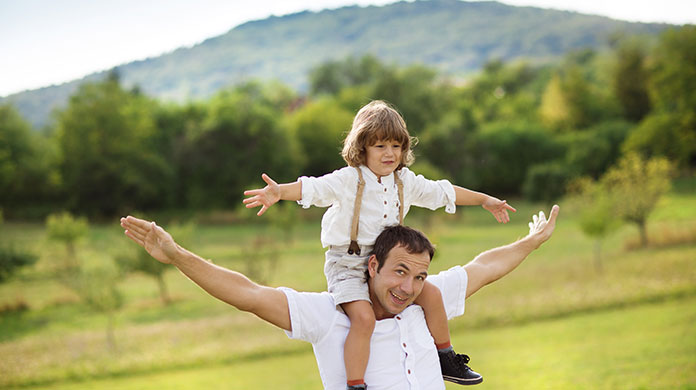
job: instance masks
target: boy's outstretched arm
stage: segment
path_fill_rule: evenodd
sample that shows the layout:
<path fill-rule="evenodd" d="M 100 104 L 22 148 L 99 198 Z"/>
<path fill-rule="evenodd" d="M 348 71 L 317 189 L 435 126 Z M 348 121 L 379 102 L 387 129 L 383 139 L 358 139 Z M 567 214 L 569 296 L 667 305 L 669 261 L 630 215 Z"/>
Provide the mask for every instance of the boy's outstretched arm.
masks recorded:
<path fill-rule="evenodd" d="M 263 189 L 245 190 L 244 195 L 249 197 L 244 199 L 242 203 L 246 204 L 246 208 L 252 208 L 261 206 L 261 210 L 256 214 L 260 216 L 265 213 L 267 209 L 280 200 L 288 200 L 297 201 L 302 199 L 302 185 L 300 181 L 278 185 L 273 179 L 264 173 L 262 178 L 267 184 Z"/>
<path fill-rule="evenodd" d="M 152 222 L 129 216 L 120 221 L 128 237 L 142 247 L 153 257 L 158 261 L 175 266 L 190 279 L 211 295 L 243 311 L 251 312 L 266 321 L 284 330 L 291 330 L 291 324 L 287 299 L 284 293 L 280 290 L 256 284 L 240 273 L 223 268 L 209 262 L 178 245 L 167 231 Z"/>
<path fill-rule="evenodd" d="M 509 219 L 508 210 L 516 213 L 516 209 L 511 206 L 504 200 L 500 200 L 484 193 L 473 191 L 459 186 L 453 185 L 456 197 L 455 205 L 480 205 L 494 216 L 498 222 L 505 223 L 509 222 L 510 218 Z"/>

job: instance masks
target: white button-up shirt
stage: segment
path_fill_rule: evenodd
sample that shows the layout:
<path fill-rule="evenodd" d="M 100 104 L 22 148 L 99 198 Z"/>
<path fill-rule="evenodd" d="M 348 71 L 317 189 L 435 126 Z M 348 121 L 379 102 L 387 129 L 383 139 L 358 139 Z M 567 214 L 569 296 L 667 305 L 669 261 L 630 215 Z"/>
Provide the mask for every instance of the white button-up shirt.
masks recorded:
<path fill-rule="evenodd" d="M 370 344 L 370 354 L 367 368 L 364 378 L 370 390 L 432 390 L 445 389 L 436 348 L 427 326 L 422 308 L 416 305 L 411 305 L 395 317 L 377 321 Z M 302 340 L 312 343 L 320 374 L 324 388 L 328 390 L 343 390 L 346 386 L 346 378 L 343 354 L 345 339 L 350 327 L 349 318 L 337 309 L 329 293 L 302 293 L 286 288 L 280 288 L 286 295 L 289 307 L 292 331 L 286 332 L 290 338 Z M 464 313 L 466 292 L 468 277 L 463 267 L 457 266 L 426 279 L 440 289 L 448 318 L 459 316 Z"/>
<path fill-rule="evenodd" d="M 302 188 L 302 199 L 297 202 L 305 208 L 312 206 L 329 207 L 322 219 L 321 240 L 323 247 L 333 246 L 344 246 L 349 244 L 355 198 L 357 193 L 358 175 L 355 167 L 346 167 L 320 177 L 300 177 Z M 363 245 L 373 245 L 376 238 L 386 226 L 399 224 L 399 201 L 398 192 L 393 173 L 378 180 L 376 175 L 366 166 L 361 166 L 363 177 L 366 182 L 361 205 L 358 232 L 358 244 Z M 433 181 L 417 175 L 404 166 L 398 173 L 403 183 L 404 218 L 412 205 L 434 210 L 444 206 L 447 213 L 456 212 L 456 196 L 452 184 L 446 180 Z"/>

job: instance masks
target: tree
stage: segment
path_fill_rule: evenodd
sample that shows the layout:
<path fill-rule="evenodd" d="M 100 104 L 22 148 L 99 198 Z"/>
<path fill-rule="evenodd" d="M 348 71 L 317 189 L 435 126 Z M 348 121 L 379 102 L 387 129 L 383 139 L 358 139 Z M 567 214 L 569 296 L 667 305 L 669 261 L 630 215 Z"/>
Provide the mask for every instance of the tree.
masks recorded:
<path fill-rule="evenodd" d="M 186 203 L 189 207 L 210 209 L 217 208 L 228 208 L 237 206 L 242 198 L 243 191 L 259 180 L 261 173 L 265 172 L 278 181 L 286 181 L 297 177 L 297 149 L 282 121 L 283 110 L 269 98 L 262 84 L 249 83 L 221 91 L 209 102 L 202 131 L 190 140 L 178 158 L 182 165 L 178 168 L 184 188 Z"/>
<path fill-rule="evenodd" d="M 0 189 L 0 206 L 4 208 L 9 215 L 17 214 L 19 210 L 28 207 L 36 207 L 43 202 L 47 202 L 57 187 L 53 177 L 53 168 L 55 156 L 46 140 L 41 136 L 34 133 L 31 127 L 18 113 L 11 105 L 0 105 Z"/>
<path fill-rule="evenodd" d="M 572 189 L 571 201 L 580 209 L 580 216 L 579 221 L 580 227 L 584 234 L 595 239 L 594 258 L 595 268 L 597 272 L 601 271 L 602 266 L 601 257 L 601 249 L 603 241 L 609 234 L 620 226 L 620 219 L 616 218 L 617 200 L 610 188 L 607 188 L 600 183 L 589 178 L 585 177 L 577 180 L 571 185 Z"/>
<path fill-rule="evenodd" d="M 126 213 L 135 208 L 143 210 L 160 207 L 163 195 L 173 179 L 173 169 L 158 152 L 152 142 L 157 130 L 154 120 L 154 102 L 138 92 L 123 90 L 117 76 L 113 74 L 101 82 L 83 84 L 70 99 L 66 109 L 57 113 L 57 128 L 56 135 L 61 157 L 59 166 L 68 209 L 90 215 L 107 216 Z"/>
<path fill-rule="evenodd" d="M 68 212 L 63 212 L 49 215 L 46 220 L 47 237 L 51 240 L 55 240 L 64 244 L 66 251 L 63 264 L 60 267 L 60 273 L 65 274 L 69 276 L 74 274 L 79 267 L 79 263 L 76 248 L 76 242 L 87 234 L 88 228 L 88 224 L 86 218 L 75 218 Z"/>
<path fill-rule="evenodd" d="M 308 103 L 288 117 L 288 125 L 291 136 L 298 142 L 298 147 L 302 161 L 300 172 L 304 175 L 313 176 L 321 176 L 345 165 L 340 154 L 342 146 L 341 142 L 351 127 L 353 113 L 340 106 L 332 99 L 321 99 Z"/>
<path fill-rule="evenodd" d="M 651 56 L 652 61 L 649 67 L 650 75 L 650 95 L 654 108 L 643 120 L 626 142 L 625 150 L 642 153 L 649 156 L 664 156 L 682 167 L 696 167 L 696 26 L 684 26 L 680 28 L 667 29 L 661 36 Z"/>
<path fill-rule="evenodd" d="M 610 191 L 616 199 L 615 206 L 617 215 L 628 222 L 635 223 L 639 229 L 641 244 L 644 248 L 648 242 L 646 225 L 647 219 L 655 207 L 661 196 L 669 190 L 671 182 L 670 178 L 671 164 L 667 159 L 655 157 L 645 161 L 639 154 L 632 153 L 623 157 L 616 166 L 610 168 L 601 180 L 603 186 Z"/>
<path fill-rule="evenodd" d="M 164 276 L 165 272 L 172 268 L 167 265 L 154 260 L 142 247 L 132 248 L 128 253 L 124 253 L 117 257 L 117 264 L 124 272 L 140 272 L 155 279 L 158 286 L 161 300 L 164 305 L 169 305 L 172 301 L 168 291 Z M 187 248 L 191 247 L 192 236 L 196 226 L 191 223 L 186 224 L 174 224 L 168 229 L 172 235 L 180 245 Z"/>
<path fill-rule="evenodd" d="M 619 43 L 616 52 L 616 63 L 612 72 L 612 89 L 620 104 L 625 118 L 633 122 L 638 122 L 650 112 L 651 108 L 651 103 L 648 91 L 648 86 L 649 74 L 646 65 L 646 55 L 643 49 L 637 41 L 633 40 L 624 40 Z"/>
<path fill-rule="evenodd" d="M 97 260 L 93 266 L 81 266 L 75 282 L 76 291 L 86 305 L 93 310 L 107 316 L 106 336 L 108 348 L 112 351 L 116 351 L 115 331 L 114 330 L 116 312 L 123 306 L 123 297 L 117 288 L 118 282 L 122 279 L 122 275 L 118 271 L 111 260 L 107 258 Z"/>

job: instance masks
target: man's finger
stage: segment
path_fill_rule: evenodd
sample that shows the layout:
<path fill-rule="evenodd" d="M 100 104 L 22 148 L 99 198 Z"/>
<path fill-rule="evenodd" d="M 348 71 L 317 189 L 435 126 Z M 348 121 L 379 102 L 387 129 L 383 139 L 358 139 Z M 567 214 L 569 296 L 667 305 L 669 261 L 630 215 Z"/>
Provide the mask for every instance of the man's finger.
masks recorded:
<path fill-rule="evenodd" d="M 505 201 L 504 207 L 508 210 L 513 211 L 511 212 L 516 212 L 516 209 L 508 204 L 507 204 L 505 200 L 504 203 Z"/>
<path fill-rule="evenodd" d="M 263 205 L 261 209 L 257 214 L 257 216 L 259 216 L 263 215 L 268 208 L 266 205 Z"/>
<path fill-rule="evenodd" d="M 128 230 L 125 230 L 125 234 L 133 241 L 137 244 L 143 247 L 144 247 L 144 242 L 140 239 L 139 239 L 135 236 L 134 236 L 132 232 Z"/>
<path fill-rule="evenodd" d="M 144 236 L 147 231 L 147 222 L 131 216 L 129 216 L 121 220 L 121 225 L 126 229 L 135 232 Z"/>
<path fill-rule="evenodd" d="M 555 225 L 557 216 L 558 216 L 560 209 L 561 208 L 557 205 L 554 205 L 552 208 L 551 212 L 549 217 L 548 224 L 553 225 L 551 226 Z"/>

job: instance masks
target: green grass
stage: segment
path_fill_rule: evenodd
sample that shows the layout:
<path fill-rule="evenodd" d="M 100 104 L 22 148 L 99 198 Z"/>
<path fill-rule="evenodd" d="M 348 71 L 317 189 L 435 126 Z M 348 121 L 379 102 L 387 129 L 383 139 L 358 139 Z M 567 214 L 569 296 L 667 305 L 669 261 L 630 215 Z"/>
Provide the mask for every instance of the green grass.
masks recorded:
<path fill-rule="evenodd" d="M 676 305 L 693 320 L 694 312 L 681 304 L 696 298 L 696 245 L 692 243 L 626 252 L 624 243 L 638 235 L 635 227 L 625 226 L 604 241 L 602 268 L 598 271 L 593 260 L 593 242 L 579 231 L 574 211 L 563 205 L 554 237 L 502 281 L 484 288 L 467 302 L 467 314 L 449 323 L 457 349 L 473 356 L 473 365 L 486 376 L 485 388 L 530 388 L 513 381 L 521 375 L 537 388 L 602 388 L 604 382 L 616 385 L 603 388 L 655 389 L 643 379 L 620 384 L 647 360 L 640 351 L 656 354 L 659 366 L 668 371 L 673 388 L 695 388 L 693 375 L 696 352 L 692 333 L 682 333 L 683 348 L 691 348 L 691 366 L 685 365 L 682 352 L 664 355 L 650 349 L 652 338 L 665 345 L 668 351 L 679 351 L 680 345 L 668 345 L 675 332 L 668 324 L 652 323 L 660 318 L 679 317 L 659 310 Z M 0 226 L 0 244 L 9 241 L 40 254 L 39 262 L 0 287 L 0 306 L 20 301 L 28 303 L 30 311 L 0 314 L 0 387 L 17 386 L 43 388 L 177 388 L 218 387 L 221 379 L 227 388 L 252 388 L 260 376 L 271 389 L 293 377 L 289 388 L 320 388 L 318 374 L 308 345 L 288 340 L 283 333 L 253 317 L 214 300 L 174 269 L 164 275 L 175 303 L 165 307 L 160 303 L 156 282 L 142 275 L 129 275 L 118 285 L 126 303 L 116 316 L 116 353 L 106 349 L 106 317 L 89 310 L 75 294 L 52 278 L 63 248 L 46 240 L 41 225 L 7 223 Z M 439 247 L 430 272 L 465 263 L 483 250 L 509 243 L 525 234 L 531 214 L 549 206 L 511 201 L 518 210 L 508 225 L 499 225 L 481 208 L 460 208 L 455 216 L 429 212 L 411 213 L 406 222 L 424 230 Z M 300 222 L 291 245 L 277 240 L 281 258 L 268 284 L 310 291 L 325 290 L 318 220 Z M 247 264 L 241 256 L 249 242 L 260 236 L 282 237 L 276 229 L 260 224 L 235 223 L 197 226 L 191 249 L 219 264 L 245 272 Z M 648 223 L 651 236 L 696 225 L 696 196 L 687 192 L 676 192 L 663 199 Z M 89 237 L 77 246 L 85 262 L 109 261 L 121 251 L 134 248 L 116 223 L 90 227 Z M 615 313 L 622 313 L 664 333 L 635 333 L 637 351 L 621 345 L 618 351 L 590 350 L 584 361 L 563 349 L 545 349 L 545 345 L 579 343 L 581 329 L 589 331 L 586 343 L 611 344 L 633 328 Z M 524 373 L 533 362 L 532 371 L 544 371 L 546 387 Z M 595 329 L 584 319 L 596 317 L 617 335 Z M 525 339 L 540 345 L 539 359 L 524 351 Z M 598 387 L 579 380 L 590 374 L 603 378 Z M 262 368 L 269 365 L 284 372 L 269 378 Z M 651 309 L 650 318 L 639 320 L 630 313 Z M 577 366 L 577 378 L 565 365 L 566 354 Z M 557 323 L 569 327 L 559 333 L 548 327 Z M 610 356 L 595 365 L 596 352 Z M 562 381 L 579 381 L 577 387 Z M 149 387 L 150 381 L 162 385 Z"/>
<path fill-rule="evenodd" d="M 483 374 L 485 379 L 479 389 L 531 389 L 608 389 L 696 389 L 696 335 L 692 329 L 696 318 L 696 296 L 657 304 L 645 304 L 623 309 L 605 311 L 515 326 L 506 326 L 453 333 L 453 341 L 459 351 L 468 353 L 473 357 L 472 366 Z M 306 348 L 295 352 L 189 368 L 183 368 L 131 375 L 39 386 L 47 390 L 66 390 L 96 388 L 105 390 L 128 389 L 132 390 L 222 388 L 233 390 L 254 388 L 315 389 L 321 388 L 313 354 Z M 458 385 L 447 384 L 447 389 L 461 389 Z"/>

